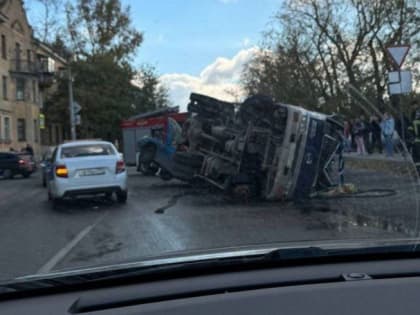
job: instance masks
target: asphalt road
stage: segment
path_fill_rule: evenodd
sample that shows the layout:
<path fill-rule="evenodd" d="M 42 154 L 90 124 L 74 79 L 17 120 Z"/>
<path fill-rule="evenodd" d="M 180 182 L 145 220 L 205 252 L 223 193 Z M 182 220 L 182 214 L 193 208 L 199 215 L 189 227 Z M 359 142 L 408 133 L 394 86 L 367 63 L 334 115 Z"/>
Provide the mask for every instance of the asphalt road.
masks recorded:
<path fill-rule="evenodd" d="M 416 192 L 413 183 L 405 178 L 395 178 L 386 174 L 373 175 L 367 171 L 353 170 L 348 173 L 350 179 L 366 188 L 385 187 L 395 190 L 395 194 L 388 196 L 336 199 L 317 199 L 297 204 L 290 202 L 241 202 L 229 200 L 218 192 L 191 187 L 179 181 L 165 182 L 155 177 L 145 177 L 130 170 L 129 182 L 130 188 L 128 201 L 125 205 L 99 198 L 69 201 L 54 209 L 48 204 L 46 191 L 42 186 L 38 173 L 27 179 L 0 180 L 0 280 L 10 279 L 14 277 L 65 269 L 133 261 L 172 253 L 269 243 L 314 240 L 378 239 L 403 237 L 411 233 L 404 223 L 416 220 Z M 395 205 L 407 207 L 408 211 L 395 213 Z M 385 221 L 387 217 L 400 220 L 396 226 Z"/>

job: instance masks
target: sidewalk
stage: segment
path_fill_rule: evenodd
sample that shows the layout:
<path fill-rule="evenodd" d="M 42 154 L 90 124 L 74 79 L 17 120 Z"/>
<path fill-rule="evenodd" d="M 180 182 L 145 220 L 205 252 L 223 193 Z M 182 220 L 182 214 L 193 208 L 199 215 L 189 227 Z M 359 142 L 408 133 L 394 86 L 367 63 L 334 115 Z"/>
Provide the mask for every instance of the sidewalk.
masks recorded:
<path fill-rule="evenodd" d="M 386 157 L 385 154 L 374 153 L 369 155 L 361 155 L 351 152 L 353 153 L 345 153 L 344 155 L 345 169 L 354 169 L 359 170 L 361 169 L 390 174 L 398 176 L 408 177 L 413 179 L 418 177 L 415 165 L 410 155 L 402 156 L 401 153 L 397 153 L 390 157 Z"/>
<path fill-rule="evenodd" d="M 408 156 L 404 157 L 401 153 L 396 153 L 391 157 L 386 157 L 384 153 L 380 154 L 381 153 L 375 153 L 363 155 L 359 155 L 359 154 L 355 152 L 350 152 L 352 153 L 345 153 L 342 155 L 346 158 L 370 160 L 383 160 L 405 162 L 410 162 L 412 157 Z"/>

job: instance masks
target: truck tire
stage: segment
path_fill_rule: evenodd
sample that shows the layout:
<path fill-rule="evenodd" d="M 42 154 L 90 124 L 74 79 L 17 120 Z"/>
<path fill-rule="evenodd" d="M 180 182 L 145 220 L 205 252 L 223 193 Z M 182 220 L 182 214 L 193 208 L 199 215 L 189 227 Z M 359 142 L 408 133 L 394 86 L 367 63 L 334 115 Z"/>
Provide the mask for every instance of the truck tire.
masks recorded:
<path fill-rule="evenodd" d="M 141 149 L 139 157 L 139 166 L 140 164 L 141 163 L 149 163 L 153 161 L 155 157 L 156 151 L 156 147 L 153 145 L 146 145 Z"/>
<path fill-rule="evenodd" d="M 173 158 L 176 163 L 178 163 L 188 165 L 194 168 L 199 168 L 202 166 L 203 160 L 203 156 L 199 154 L 195 153 L 187 152 L 179 152 L 175 153 Z"/>
<path fill-rule="evenodd" d="M 162 180 L 167 181 L 171 180 L 173 177 L 173 175 L 168 171 L 164 169 L 161 169 L 160 173 L 159 175 Z"/>
<path fill-rule="evenodd" d="M 151 162 L 150 163 L 144 162 L 140 162 L 139 166 L 138 167 L 138 171 L 147 176 L 154 176 L 157 172 L 159 168 L 155 163 Z"/>

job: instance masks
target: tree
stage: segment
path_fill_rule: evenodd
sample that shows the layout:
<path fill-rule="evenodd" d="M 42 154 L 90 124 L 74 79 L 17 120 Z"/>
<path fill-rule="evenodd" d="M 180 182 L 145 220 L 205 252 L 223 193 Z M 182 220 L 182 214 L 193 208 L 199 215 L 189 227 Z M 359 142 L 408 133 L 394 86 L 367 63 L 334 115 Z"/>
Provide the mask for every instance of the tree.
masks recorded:
<path fill-rule="evenodd" d="M 81 115 L 83 123 L 78 127 L 79 137 L 86 138 L 100 138 L 112 141 L 121 137 L 120 122 L 135 114 L 168 105 L 167 93 L 165 88 L 161 86 L 153 68 L 144 66 L 140 71 L 135 71 L 130 64 L 130 60 L 142 41 L 142 34 L 132 27 L 129 7 L 122 8 L 120 1 L 116 0 L 77 0 L 75 5 L 67 3 L 67 27 L 74 59 L 69 63 L 74 79 L 73 86 L 74 98 L 82 107 Z M 46 106 L 47 116 L 50 121 L 69 121 L 68 117 L 63 120 L 63 112 L 68 114 L 68 101 L 67 78 L 60 78 L 58 85 L 58 89 L 47 102 Z M 69 49 L 64 44 L 64 40 L 58 35 L 51 45 L 53 49 L 62 55 L 67 53 Z"/>
<path fill-rule="evenodd" d="M 48 43 L 52 42 L 57 35 L 63 32 L 63 25 L 60 21 L 60 15 L 61 9 L 64 3 L 64 0 L 32 0 L 39 4 L 42 8 L 34 18 L 34 29 L 36 37 L 40 39 L 43 42 Z"/>
<path fill-rule="evenodd" d="M 133 83 L 134 89 L 133 88 L 134 110 L 138 113 L 143 112 L 155 109 L 169 106 L 170 104 L 168 97 L 168 92 L 166 87 L 162 86 L 159 81 L 154 68 L 144 64 L 136 74 L 133 79 Z"/>
<path fill-rule="evenodd" d="M 75 5 L 69 2 L 66 7 L 67 25 L 69 35 L 74 53 L 78 57 L 85 58 L 91 56 L 104 55 L 113 56 L 115 62 L 120 62 L 127 61 L 136 51 L 143 41 L 142 33 L 137 30 L 131 25 L 130 6 L 122 7 L 120 0 L 77 0 Z"/>
<path fill-rule="evenodd" d="M 418 69 L 415 65 L 419 58 L 419 29 L 420 9 L 414 0 L 400 0 L 396 1 L 378 0 L 371 1 L 357 0 L 334 1 L 328 0 L 301 0 L 287 2 L 276 16 L 277 28 L 268 33 L 265 40 L 269 43 L 265 48 L 270 52 L 256 57 L 247 68 L 244 74 L 244 84 L 248 91 L 254 93 L 260 90 L 271 91 L 283 100 L 294 102 L 309 107 L 322 107 L 325 112 L 341 111 L 355 114 L 363 108 L 354 106 L 355 97 L 349 98 L 349 87 L 359 90 L 378 107 L 383 106 L 386 93 L 386 73 L 393 68 L 386 52 L 386 47 L 393 44 L 411 43 L 413 57 L 407 61 L 408 67 L 412 66 L 413 70 Z M 316 106 L 316 99 L 326 100 Z"/>

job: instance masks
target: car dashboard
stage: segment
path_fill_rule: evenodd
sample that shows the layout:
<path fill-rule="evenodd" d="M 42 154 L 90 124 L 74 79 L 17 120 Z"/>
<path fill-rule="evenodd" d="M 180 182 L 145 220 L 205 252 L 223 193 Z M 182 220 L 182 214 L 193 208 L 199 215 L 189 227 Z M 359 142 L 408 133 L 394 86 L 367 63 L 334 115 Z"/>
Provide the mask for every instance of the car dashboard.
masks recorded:
<path fill-rule="evenodd" d="M 418 258 L 398 260 L 373 261 L 296 266 L 251 270 L 233 271 L 176 277 L 170 276 L 157 279 L 134 279 L 128 283 L 120 283 L 113 285 L 99 285 L 84 289 L 79 286 L 75 289 L 52 291 L 47 294 L 30 294 L 18 296 L 9 295 L 7 299 L 3 297 L 0 303 L 0 314 L 101 314 L 241 314 L 373 314 L 418 314 L 420 287 L 420 266 Z"/>

